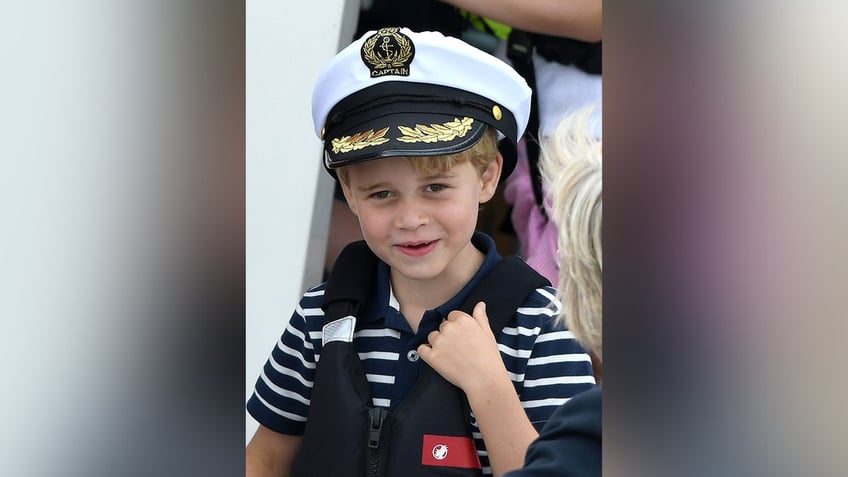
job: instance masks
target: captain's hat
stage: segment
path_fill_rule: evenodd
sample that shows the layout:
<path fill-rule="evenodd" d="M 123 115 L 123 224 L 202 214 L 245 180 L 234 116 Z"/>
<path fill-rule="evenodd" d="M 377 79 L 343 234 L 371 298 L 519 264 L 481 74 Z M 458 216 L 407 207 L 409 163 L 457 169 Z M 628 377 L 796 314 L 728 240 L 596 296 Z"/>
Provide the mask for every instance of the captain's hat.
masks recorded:
<path fill-rule="evenodd" d="M 414 32 L 406 28 L 383 28 L 365 34 L 336 55 L 318 78 L 312 95 L 312 110 L 315 132 L 324 142 L 324 165 L 333 176 L 335 168 L 375 159 L 397 156 L 428 156 L 453 154 L 470 148 L 480 139 L 489 125 L 499 131 L 504 162 L 501 178 L 506 178 L 513 170 L 516 160 L 515 147 L 528 123 L 531 91 L 524 79 L 503 61 L 460 40 L 437 32 Z"/>

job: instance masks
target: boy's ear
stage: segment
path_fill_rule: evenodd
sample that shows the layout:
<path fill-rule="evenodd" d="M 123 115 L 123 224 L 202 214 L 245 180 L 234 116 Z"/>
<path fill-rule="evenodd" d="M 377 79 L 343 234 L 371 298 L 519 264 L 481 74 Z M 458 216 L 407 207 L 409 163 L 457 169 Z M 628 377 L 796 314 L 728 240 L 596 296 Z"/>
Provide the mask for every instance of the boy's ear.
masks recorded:
<path fill-rule="evenodd" d="M 354 202 L 353 198 L 352 193 L 348 184 L 341 180 L 338 181 L 342 189 L 346 202 L 352 213 L 358 217 L 355 200 Z"/>
<path fill-rule="evenodd" d="M 494 195 L 498 186 L 503 164 L 503 157 L 499 151 L 494 159 L 483 172 L 481 177 L 482 185 L 479 203 L 484 203 L 490 200 Z"/>

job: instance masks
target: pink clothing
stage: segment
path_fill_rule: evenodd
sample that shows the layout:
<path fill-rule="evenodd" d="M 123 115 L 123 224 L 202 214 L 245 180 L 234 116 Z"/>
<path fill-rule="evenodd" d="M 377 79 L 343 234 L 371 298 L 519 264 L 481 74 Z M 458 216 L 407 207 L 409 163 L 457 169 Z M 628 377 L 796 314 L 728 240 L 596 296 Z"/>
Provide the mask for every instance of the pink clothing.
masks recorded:
<path fill-rule="evenodd" d="M 536 203 L 533 191 L 526 153 L 522 141 L 518 148 L 518 159 L 514 172 L 506 179 L 504 191 L 505 200 L 513 206 L 511 218 L 519 243 L 520 254 L 531 267 L 551 281 L 553 286 L 557 286 L 559 269 L 558 265 L 557 250 L 558 231 L 554 223 L 543 216 Z M 544 205 L 550 218 L 550 202 L 546 199 Z"/>

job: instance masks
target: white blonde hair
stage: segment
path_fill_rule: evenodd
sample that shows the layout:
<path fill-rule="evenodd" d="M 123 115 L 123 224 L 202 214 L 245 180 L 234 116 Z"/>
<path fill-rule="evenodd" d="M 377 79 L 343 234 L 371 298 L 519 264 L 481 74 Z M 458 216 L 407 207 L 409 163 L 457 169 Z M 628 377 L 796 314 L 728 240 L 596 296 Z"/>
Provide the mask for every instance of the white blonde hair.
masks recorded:
<path fill-rule="evenodd" d="M 544 184 L 552 202 L 552 220 L 559 227 L 558 242 L 558 259 L 560 263 L 558 294 L 563 304 L 563 313 L 558 317 L 575 335 L 577 339 L 600 359 L 602 355 L 602 142 L 592 134 L 589 119 L 592 108 L 587 108 L 563 118 L 553 134 L 542 143 L 540 163 Z"/>

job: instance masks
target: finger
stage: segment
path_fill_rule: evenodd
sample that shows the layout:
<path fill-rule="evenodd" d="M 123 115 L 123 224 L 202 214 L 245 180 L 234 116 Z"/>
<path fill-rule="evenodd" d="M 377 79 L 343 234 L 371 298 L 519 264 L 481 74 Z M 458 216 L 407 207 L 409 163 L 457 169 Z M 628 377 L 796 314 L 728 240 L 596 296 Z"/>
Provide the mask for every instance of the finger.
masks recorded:
<path fill-rule="evenodd" d="M 456 321 L 464 317 L 471 317 L 468 314 L 460 310 L 454 310 L 449 313 L 447 317 L 447 321 Z"/>
<path fill-rule="evenodd" d="M 486 306 L 485 302 L 479 301 L 475 306 L 473 310 L 473 318 L 482 326 L 486 328 L 490 328 L 489 319 L 486 310 Z"/>
<path fill-rule="evenodd" d="M 429 364 L 431 355 L 433 351 L 432 346 L 425 343 L 418 346 L 417 351 L 419 357 L 427 363 Z"/>

